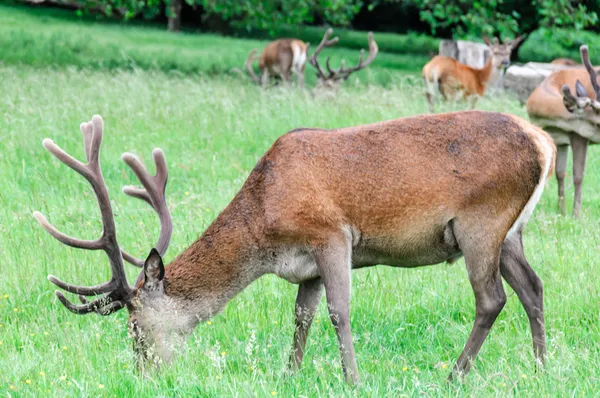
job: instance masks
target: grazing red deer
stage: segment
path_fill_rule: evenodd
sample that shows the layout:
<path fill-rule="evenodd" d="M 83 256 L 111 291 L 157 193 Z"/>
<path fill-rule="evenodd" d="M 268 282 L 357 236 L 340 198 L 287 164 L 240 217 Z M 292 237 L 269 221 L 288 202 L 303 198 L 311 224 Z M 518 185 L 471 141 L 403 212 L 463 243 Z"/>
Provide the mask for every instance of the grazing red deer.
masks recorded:
<path fill-rule="evenodd" d="M 550 62 L 550 64 L 556 65 L 571 66 L 581 66 L 577 62 L 571 59 L 567 58 L 557 58 Z"/>
<path fill-rule="evenodd" d="M 318 57 L 323 48 L 332 46 L 339 42 L 339 37 L 329 39 L 333 32 L 333 28 L 329 28 L 325 33 L 322 40 L 315 50 L 309 61 L 312 66 L 316 68 L 318 81 L 317 82 L 317 87 L 331 88 L 336 89 L 339 87 L 339 83 L 348 79 L 351 74 L 364 68 L 371 64 L 375 58 L 378 52 L 378 47 L 373 37 L 372 31 L 368 33 L 368 38 L 369 54 L 365 60 L 363 60 L 365 50 L 361 50 L 358 62 L 356 66 L 349 68 L 344 68 L 344 60 L 341 61 L 341 66 L 337 69 L 330 68 L 330 57 L 327 58 L 325 63 L 327 71 L 326 73 L 318 62 Z"/>
<path fill-rule="evenodd" d="M 252 66 L 256 59 L 255 57 L 257 49 L 252 50 L 249 55 L 245 64 L 246 69 L 252 78 L 257 84 L 266 85 L 270 75 L 280 76 L 286 82 L 290 82 L 292 72 L 296 74 L 298 79 L 298 85 L 303 88 L 304 80 L 304 72 L 308 48 L 310 44 L 297 39 L 278 39 L 267 44 L 259 58 L 259 66 L 261 73 L 261 77 L 256 76 Z"/>
<path fill-rule="evenodd" d="M 33 215 L 51 235 L 69 246 L 107 252 L 112 271 L 111 281 L 91 287 L 71 285 L 49 275 L 49 280 L 68 292 L 79 294 L 82 304 L 76 306 L 57 291 L 61 303 L 73 313 L 107 315 L 127 306 L 129 323 L 141 363 L 154 352 L 165 361 L 170 360 L 174 341 L 181 341 L 200 323 L 220 312 L 229 300 L 262 275 L 273 274 L 299 285 L 291 366 L 298 369 L 303 358 L 308 332 L 324 289 L 340 345 L 343 369 L 348 382 L 359 381 L 350 327 L 351 269 L 383 264 L 408 268 L 454 261 L 463 255 L 476 301 L 475 324 L 450 377 L 467 372 L 506 301 L 501 276 L 514 288 L 528 315 L 537 360 L 544 361 L 545 345 L 542 283 L 524 257 L 521 233 L 541 194 L 554 161 L 555 147 L 547 133 L 518 117 L 499 113 L 473 111 L 405 118 L 336 130 L 296 129 L 280 137 L 262 157 L 230 204 L 220 213 L 200 238 L 165 267 L 161 261 L 171 236 L 171 219 L 163 196 L 167 179 L 166 163 L 160 149 L 153 152 L 158 174 L 150 176 L 132 154 L 122 156 L 138 177 L 145 189 L 125 187 L 125 193 L 145 200 L 159 213 L 162 227 L 157 250 L 153 248 L 144 263 L 123 252 L 117 241 L 111 206 L 98 161 L 102 135 L 102 120 L 98 115 L 82 126 L 87 165 L 71 157 L 47 138 L 43 143 L 47 150 L 90 181 L 98 200 L 104 228 L 100 239 L 92 241 L 77 240 L 57 231 L 39 212 Z M 123 259 L 144 268 L 133 287 L 126 283 Z M 106 295 L 90 302 L 82 296 Z"/>
<path fill-rule="evenodd" d="M 528 99 L 526 106 L 530 119 L 545 130 L 553 137 L 558 149 L 555 168 L 558 185 L 558 206 L 561 213 L 565 213 L 565 197 L 564 186 L 569 148 L 570 144 L 573 154 L 573 180 L 575 186 L 573 216 L 579 217 L 581 213 L 582 187 L 586 162 L 588 144 L 600 143 L 600 106 L 596 99 L 600 93 L 595 72 L 591 64 L 587 46 L 581 46 L 581 55 L 585 68 L 575 68 L 556 71 L 547 77 L 532 93 Z M 577 97 L 573 96 L 570 91 L 571 87 L 575 89 Z M 591 92 L 589 98 L 587 92 Z"/>
<path fill-rule="evenodd" d="M 461 63 L 454 58 L 443 56 L 436 56 L 423 67 L 422 73 L 426 86 L 426 97 L 430 108 L 430 112 L 434 113 L 434 99 L 439 92 L 444 99 L 455 98 L 459 95 L 466 99 L 476 100 L 477 96 L 483 96 L 488 82 L 493 73 L 499 73 L 510 65 L 510 57 L 512 50 L 524 37 L 520 36 L 513 40 L 507 40 L 501 45 L 498 39 L 494 38 L 493 42 L 484 36 L 484 41 L 492 49 L 492 55 L 482 69 L 473 68 Z"/>

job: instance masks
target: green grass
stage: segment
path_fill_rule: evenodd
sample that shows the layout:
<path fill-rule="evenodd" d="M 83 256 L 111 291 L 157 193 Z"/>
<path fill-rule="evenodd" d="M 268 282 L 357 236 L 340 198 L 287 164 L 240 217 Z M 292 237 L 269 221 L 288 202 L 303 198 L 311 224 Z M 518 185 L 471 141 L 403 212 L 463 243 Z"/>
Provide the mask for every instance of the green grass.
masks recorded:
<path fill-rule="evenodd" d="M 0 6 L 0 61 L 6 64 L 23 64 L 41 67 L 50 66 L 65 68 L 70 66 L 89 69 L 157 70 L 176 73 L 213 75 L 234 74 L 232 68 L 242 68 L 250 51 L 255 48 L 263 48 L 267 40 L 244 40 L 211 34 L 169 33 L 161 26 L 144 26 L 99 22 L 87 19 L 67 19 L 64 11 L 53 11 L 38 10 L 34 12 L 24 7 Z M 429 60 L 427 55 L 386 53 L 382 48 L 375 61 L 370 67 L 353 75 L 364 81 L 386 85 L 401 75 L 419 70 Z M 323 50 L 323 63 L 330 54 L 334 68 L 344 58 L 348 65 L 357 63 L 359 50 L 340 47 Z M 312 67 L 307 65 L 307 83 L 313 85 L 316 79 Z M 363 33 L 361 48 L 368 49 L 367 34 Z M 311 44 L 317 46 L 320 37 Z"/>
<path fill-rule="evenodd" d="M 237 296 L 210 324 L 200 325 L 189 339 L 185 352 L 170 366 L 143 376 L 133 369 L 133 356 L 126 330 L 126 310 L 109 317 L 72 315 L 60 305 L 46 276 L 51 273 L 74 283 L 97 283 L 107 279 L 110 270 L 103 254 L 71 249 L 59 244 L 39 227 L 30 214 L 40 209 L 61 231 L 84 238 L 94 238 L 101 230 L 96 203 L 86 182 L 46 152 L 40 142 L 47 136 L 80 159 L 83 151 L 78 125 L 97 112 L 105 117 L 106 130 L 101 161 L 114 206 L 120 243 L 129 251 L 142 257 L 154 242 L 159 224 L 149 207 L 120 193 L 120 186 L 136 182 L 119 157 L 123 151 L 133 151 L 148 162 L 152 148 L 159 146 L 165 151 L 170 173 L 167 195 L 175 226 L 168 261 L 194 241 L 232 198 L 262 154 L 278 136 L 298 126 L 342 127 L 426 112 L 422 88 L 409 82 L 392 84 L 387 88 L 348 83 L 335 96 L 275 88 L 264 91 L 233 77 L 184 77 L 153 71 L 99 71 L 0 65 L 0 231 L 0 255 L 3 260 L 0 295 L 0 393 L 15 396 L 257 396 L 368 396 L 598 396 L 600 352 L 598 255 L 600 250 L 600 156 L 596 147 L 591 147 L 584 189 L 584 213 L 579 221 L 556 215 L 556 183 L 551 181 L 525 232 L 526 254 L 545 284 L 548 362 L 543 372 L 535 373 L 528 321 L 516 295 L 507 286 L 508 302 L 466 379 L 461 383 L 446 383 L 448 372 L 465 344 L 474 316 L 474 299 L 462 262 L 410 270 L 379 267 L 355 272 L 353 279 L 352 326 L 362 384 L 354 390 L 343 384 L 336 339 L 323 302 L 310 335 L 303 371 L 289 378 L 284 371 L 292 339 L 295 286 L 273 276 L 263 277 Z M 481 99 L 477 108 L 510 112 L 524 117 L 524 109 L 510 98 Z M 460 105 L 446 104 L 443 110 L 460 109 Z M 135 269 L 128 268 L 129 277 L 135 278 Z"/>

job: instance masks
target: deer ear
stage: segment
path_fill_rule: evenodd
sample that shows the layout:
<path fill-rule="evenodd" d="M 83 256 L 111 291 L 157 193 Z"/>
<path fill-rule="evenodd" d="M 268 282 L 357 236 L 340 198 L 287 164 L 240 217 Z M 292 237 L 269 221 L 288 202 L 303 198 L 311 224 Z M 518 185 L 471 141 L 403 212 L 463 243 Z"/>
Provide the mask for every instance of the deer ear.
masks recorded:
<path fill-rule="evenodd" d="M 486 37 L 484 34 L 483 39 L 486 45 L 490 46 L 491 48 L 492 44 L 490 40 L 487 36 Z"/>
<path fill-rule="evenodd" d="M 154 248 L 153 248 L 145 261 L 144 266 L 144 288 L 148 290 L 155 290 L 159 288 L 162 283 L 165 274 L 165 270 L 163 262 L 161 257 L 158 251 Z"/>

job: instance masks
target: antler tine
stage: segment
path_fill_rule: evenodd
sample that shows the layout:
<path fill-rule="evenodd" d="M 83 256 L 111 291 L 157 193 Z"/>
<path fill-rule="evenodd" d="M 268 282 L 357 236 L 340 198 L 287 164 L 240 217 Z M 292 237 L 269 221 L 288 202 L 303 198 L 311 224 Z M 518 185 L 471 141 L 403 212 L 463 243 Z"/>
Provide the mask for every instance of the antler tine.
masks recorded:
<path fill-rule="evenodd" d="M 347 79 L 351 73 L 363 69 L 369 65 L 375 58 L 378 52 L 378 46 L 373 37 L 373 32 L 368 32 L 369 54 L 367 59 L 363 61 L 364 54 L 364 50 L 361 51 L 357 65 L 354 67 L 340 71 L 340 74 L 343 74 L 343 79 Z"/>
<path fill-rule="evenodd" d="M 564 84 L 561 89 L 563 93 L 563 102 L 568 111 L 573 113 L 578 110 L 582 110 L 589 105 L 591 101 L 588 97 L 578 96 L 577 97 L 573 95 L 568 85 Z M 576 90 L 578 91 L 582 90 L 576 85 Z M 579 81 L 576 82 L 582 87 Z M 578 94 L 582 94 L 580 91 Z"/>
<path fill-rule="evenodd" d="M 596 98 L 600 97 L 600 88 L 598 84 L 597 79 L 596 73 L 591 63 L 589 56 L 589 49 L 587 45 L 583 45 L 580 47 L 580 51 L 583 63 L 590 76 L 592 86 L 595 92 Z"/>
<path fill-rule="evenodd" d="M 48 280 L 67 292 L 88 296 L 95 296 L 109 292 L 115 288 L 115 282 L 112 280 L 108 282 L 93 286 L 88 287 L 84 286 L 79 286 L 66 283 L 62 281 L 53 275 L 49 275 Z"/>
<path fill-rule="evenodd" d="M 253 49 L 249 54 L 249 55 L 244 65 L 244 66 L 248 72 L 255 83 L 260 84 L 260 80 L 257 75 L 256 75 L 252 66 L 252 65 L 255 61 L 256 60 L 255 55 L 258 50 L 257 49 Z"/>
<path fill-rule="evenodd" d="M 51 275 L 49 277 L 50 281 L 66 291 L 90 296 L 105 293 L 110 293 L 89 304 L 89 308 L 85 306 L 75 306 L 66 299 L 61 293 L 57 294 L 62 304 L 73 312 L 80 314 L 96 312 L 104 315 L 116 311 L 125 305 L 117 299 L 128 299 L 132 290 L 127 281 L 122 258 L 116 237 L 116 231 L 112 209 L 106 186 L 102 174 L 99 162 L 99 154 L 102 142 L 103 122 L 100 116 L 94 115 L 91 122 L 81 124 L 80 129 L 83 135 L 85 156 L 88 162 L 84 164 L 68 154 L 49 139 L 44 139 L 43 144 L 46 149 L 65 164 L 86 178 L 92 187 L 96 196 L 102 219 L 103 229 L 101 237 L 95 240 L 84 240 L 73 238 L 59 231 L 47 221 L 43 215 L 36 211 L 33 215 L 43 228 L 55 238 L 68 246 L 91 250 L 103 249 L 109 258 L 112 276 L 110 281 L 99 285 L 88 287 L 68 284 Z"/>
<path fill-rule="evenodd" d="M 59 231 L 51 224 L 47 220 L 44 215 L 37 211 L 33 211 L 33 216 L 49 234 L 62 243 L 71 247 L 92 250 L 98 250 L 104 248 L 104 243 L 102 239 L 88 240 L 83 240 L 71 237 Z"/>
<path fill-rule="evenodd" d="M 166 203 L 165 194 L 166 185 L 168 180 L 168 172 L 164 153 L 158 148 L 153 151 L 153 157 L 156 167 L 156 174 L 152 177 L 136 156 L 130 153 L 126 153 L 122 155 L 123 161 L 130 167 L 144 187 L 143 189 L 131 186 L 125 186 L 122 191 L 128 195 L 146 201 L 158 213 L 161 225 L 159 237 L 156 248 L 162 257 L 168 249 L 172 233 L 172 219 Z M 135 266 L 142 267 L 145 260 L 136 258 L 122 250 L 122 254 L 124 259 Z"/>
<path fill-rule="evenodd" d="M 583 45 L 580 47 L 580 51 L 584 65 L 590 76 L 591 83 L 594 90 L 595 95 L 595 99 L 593 101 L 590 97 L 590 104 L 596 112 L 600 111 L 600 101 L 599 103 L 600 95 L 600 88 L 597 81 L 597 77 L 596 72 L 593 67 L 590 60 L 589 55 L 589 50 L 587 45 Z"/>
<path fill-rule="evenodd" d="M 320 52 L 321 52 L 323 48 L 333 46 L 339 41 L 339 37 L 336 37 L 330 40 L 329 41 L 329 37 L 333 34 L 333 29 L 329 28 L 325 33 L 321 41 L 313 53 L 313 54 L 309 61 L 311 65 L 313 65 L 317 70 L 318 76 L 326 80 L 327 76 L 321 67 L 318 62 L 318 56 Z"/>
<path fill-rule="evenodd" d="M 64 296 L 60 291 L 56 291 L 55 293 L 62 304 L 70 311 L 76 314 L 87 314 L 93 312 L 103 316 L 109 315 L 124 307 L 125 303 L 119 300 L 113 300 L 110 295 L 101 297 L 91 302 L 87 302 L 81 305 L 75 305 Z"/>

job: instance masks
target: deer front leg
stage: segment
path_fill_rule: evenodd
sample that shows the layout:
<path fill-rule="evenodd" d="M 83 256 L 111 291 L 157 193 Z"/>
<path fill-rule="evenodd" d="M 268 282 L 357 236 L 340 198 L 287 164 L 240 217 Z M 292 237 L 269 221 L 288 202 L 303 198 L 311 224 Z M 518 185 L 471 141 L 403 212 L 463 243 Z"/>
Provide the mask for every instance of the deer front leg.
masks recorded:
<path fill-rule="evenodd" d="M 295 314 L 295 319 L 294 346 L 290 358 L 290 367 L 291 371 L 296 371 L 300 369 L 304 354 L 308 333 L 312 323 L 317 308 L 322 296 L 323 286 L 323 282 L 319 277 L 302 283 L 299 287 L 296 301 Z"/>
<path fill-rule="evenodd" d="M 340 348 L 342 360 L 342 366 L 347 384 L 357 384 L 359 379 L 354 348 L 353 347 L 350 323 L 350 315 L 349 311 L 350 303 L 351 273 L 351 246 L 350 239 L 345 238 L 338 241 L 332 242 L 317 250 L 316 255 L 317 265 L 324 283 L 331 321 L 336 331 Z"/>
<path fill-rule="evenodd" d="M 576 134 L 570 134 L 570 140 L 573 153 L 573 180 L 575 187 L 575 194 L 573 214 L 575 218 L 579 217 L 581 212 L 582 190 L 582 183 L 584 175 L 586 163 L 588 140 Z"/>
<path fill-rule="evenodd" d="M 564 215 L 566 213 L 564 181 L 566 176 L 566 171 L 568 156 L 568 145 L 561 145 L 557 147 L 557 155 L 555 165 L 555 171 L 558 184 L 558 202 L 559 212 Z"/>

